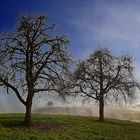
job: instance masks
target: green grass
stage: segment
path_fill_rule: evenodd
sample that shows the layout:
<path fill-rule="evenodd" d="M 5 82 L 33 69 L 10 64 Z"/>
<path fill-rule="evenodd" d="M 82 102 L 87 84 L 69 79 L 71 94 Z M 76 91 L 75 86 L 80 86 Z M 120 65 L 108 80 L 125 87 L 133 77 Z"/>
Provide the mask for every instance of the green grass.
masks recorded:
<path fill-rule="evenodd" d="M 139 140 L 140 138 L 140 123 L 135 123 L 127 121 L 123 121 L 107 119 L 104 123 L 98 123 L 97 118 L 91 117 L 74 116 L 62 115 L 51 115 L 33 114 L 33 120 L 34 126 L 30 128 L 25 128 L 22 124 L 24 114 L 1 114 L 0 117 L 0 140 Z"/>

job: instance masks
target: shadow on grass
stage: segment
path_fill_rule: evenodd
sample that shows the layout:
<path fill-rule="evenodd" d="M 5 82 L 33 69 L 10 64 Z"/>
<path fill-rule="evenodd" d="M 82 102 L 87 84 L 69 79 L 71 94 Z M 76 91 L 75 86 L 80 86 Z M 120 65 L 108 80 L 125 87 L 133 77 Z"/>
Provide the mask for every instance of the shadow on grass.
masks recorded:
<path fill-rule="evenodd" d="M 18 120 L 10 120 L 6 119 L 8 120 L 4 119 L 6 120 L 0 121 L 0 124 L 2 127 L 9 128 L 17 130 L 18 129 L 37 129 L 43 131 L 51 130 L 55 131 L 60 130 L 66 130 L 69 126 L 62 124 L 56 124 L 46 123 L 48 122 L 44 123 L 40 121 L 35 121 L 35 122 L 33 121 L 30 127 L 26 127 L 23 122 L 24 121 Z"/>

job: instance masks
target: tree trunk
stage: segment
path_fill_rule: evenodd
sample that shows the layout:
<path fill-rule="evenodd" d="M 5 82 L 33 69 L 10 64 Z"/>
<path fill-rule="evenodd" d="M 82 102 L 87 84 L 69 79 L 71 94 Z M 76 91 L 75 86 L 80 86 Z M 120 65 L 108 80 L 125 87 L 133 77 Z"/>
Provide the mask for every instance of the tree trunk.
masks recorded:
<path fill-rule="evenodd" d="M 31 125 L 31 115 L 32 111 L 31 113 L 32 104 L 28 104 L 27 106 L 26 104 L 26 111 L 24 121 L 24 125 L 28 127 L 32 126 Z"/>
<path fill-rule="evenodd" d="M 103 96 L 101 96 L 99 102 L 99 121 L 102 122 L 104 121 L 104 101 Z"/>

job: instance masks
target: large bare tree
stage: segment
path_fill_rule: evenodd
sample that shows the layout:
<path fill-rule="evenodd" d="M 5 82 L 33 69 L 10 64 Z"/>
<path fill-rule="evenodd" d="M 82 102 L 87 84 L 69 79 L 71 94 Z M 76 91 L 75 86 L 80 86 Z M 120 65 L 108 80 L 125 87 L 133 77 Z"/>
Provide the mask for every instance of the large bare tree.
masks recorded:
<path fill-rule="evenodd" d="M 79 62 L 74 73 L 73 77 L 75 88 L 75 92 L 81 95 L 86 100 L 90 99 L 94 99 L 99 102 L 99 121 L 104 121 L 104 102 L 106 98 L 113 97 L 117 98 L 117 97 L 122 95 L 122 97 L 126 100 L 129 98 L 134 98 L 135 96 L 135 91 L 139 86 L 138 82 L 135 79 L 133 73 L 133 69 L 132 59 L 131 57 L 127 55 L 121 56 L 114 56 L 108 49 L 104 48 L 100 48 L 90 54 L 90 56 L 80 61 Z"/>
<path fill-rule="evenodd" d="M 65 77 L 68 71 L 68 67 L 70 60 L 67 47 L 69 41 L 63 36 L 56 36 L 54 30 L 54 25 L 50 26 L 48 25 L 46 16 L 42 15 L 36 16 L 32 16 L 26 15 L 19 18 L 19 22 L 14 31 L 10 33 L 6 33 L 1 35 L 0 42 L 1 47 L 0 52 L 2 56 L 3 60 L 0 77 L 0 81 L 2 85 L 6 86 L 8 93 L 10 88 L 17 96 L 20 102 L 24 104 L 26 108 L 26 112 L 24 122 L 26 126 L 31 126 L 31 113 L 32 103 L 34 95 L 39 94 L 43 92 L 51 94 L 56 93 L 62 97 L 65 92 Z"/>

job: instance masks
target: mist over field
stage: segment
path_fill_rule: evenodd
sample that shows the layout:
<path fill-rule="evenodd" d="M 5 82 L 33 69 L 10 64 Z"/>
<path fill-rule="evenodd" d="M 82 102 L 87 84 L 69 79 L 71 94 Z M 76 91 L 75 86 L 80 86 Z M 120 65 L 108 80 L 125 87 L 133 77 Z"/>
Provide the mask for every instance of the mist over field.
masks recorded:
<path fill-rule="evenodd" d="M 59 114 L 74 115 L 89 116 L 93 116 L 98 117 L 98 105 L 90 104 L 84 104 L 86 105 L 78 104 L 69 104 L 71 105 L 63 104 L 59 104 L 57 103 L 50 107 L 46 104 L 47 102 L 40 101 L 40 103 L 36 102 L 36 104 L 33 104 L 33 113 L 53 114 Z M 123 107 L 105 106 L 105 118 L 109 118 L 123 120 L 128 120 L 138 122 L 140 122 L 140 106 L 138 105 L 136 105 L 130 108 L 124 107 Z M 23 105 L 17 100 L 13 100 L 11 104 L 11 100 L 7 99 L 5 99 L 0 101 L 0 113 L 24 113 L 25 111 L 25 109 Z"/>
<path fill-rule="evenodd" d="M 54 107 L 45 107 L 33 109 L 35 110 L 32 112 L 36 113 L 51 114 L 59 114 L 74 115 L 91 116 L 99 117 L 98 116 L 98 106 L 91 106 L 93 107 L 85 106 L 77 107 L 79 106 L 64 107 L 56 106 Z M 105 118 L 109 118 L 123 120 L 128 120 L 138 122 L 140 122 L 140 111 L 137 107 L 137 110 L 136 107 L 131 109 L 127 109 L 118 107 L 113 107 L 105 106 Z"/>
<path fill-rule="evenodd" d="M 52 107 L 47 106 L 48 99 L 49 99 L 53 101 L 53 98 L 50 99 L 48 96 L 42 97 L 34 101 L 33 106 L 33 113 L 53 114 L 59 114 L 74 115 L 89 116 L 93 116 L 98 117 L 98 105 L 95 105 L 91 103 L 90 104 L 86 103 L 87 104 L 83 104 L 79 101 L 74 102 L 76 103 L 66 104 L 62 104 L 59 99 L 56 103 L 55 101 Z M 105 106 L 105 118 L 110 118 L 114 119 L 127 120 L 138 122 L 140 122 L 140 105 L 138 104 L 130 108 L 126 107 L 119 107 L 109 106 Z M 5 97 L 1 95 L 0 106 L 0 113 L 23 113 L 25 112 L 25 108 L 14 96 L 10 95 L 4 98 Z"/>

